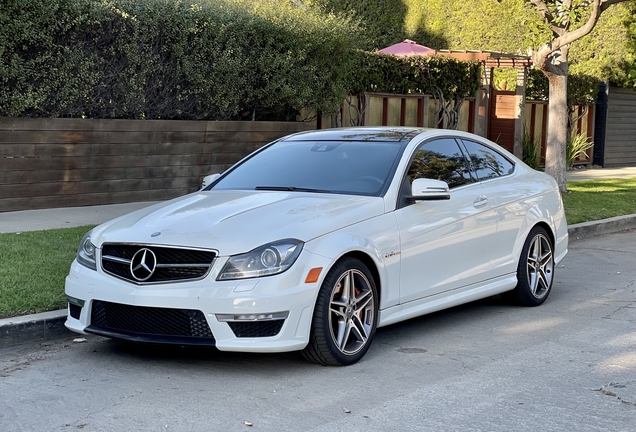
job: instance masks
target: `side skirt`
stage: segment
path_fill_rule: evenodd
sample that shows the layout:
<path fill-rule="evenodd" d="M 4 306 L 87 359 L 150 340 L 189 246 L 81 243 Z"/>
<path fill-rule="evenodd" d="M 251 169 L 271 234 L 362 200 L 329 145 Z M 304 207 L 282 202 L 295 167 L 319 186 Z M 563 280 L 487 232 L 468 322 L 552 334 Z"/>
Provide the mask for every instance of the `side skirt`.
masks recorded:
<path fill-rule="evenodd" d="M 380 311 L 378 323 L 378 327 L 385 326 L 419 316 L 435 312 L 502 293 L 511 290 L 516 286 L 517 282 L 516 273 L 503 276 L 489 280 L 485 283 L 465 287 L 416 300 L 403 304 L 396 305 Z"/>

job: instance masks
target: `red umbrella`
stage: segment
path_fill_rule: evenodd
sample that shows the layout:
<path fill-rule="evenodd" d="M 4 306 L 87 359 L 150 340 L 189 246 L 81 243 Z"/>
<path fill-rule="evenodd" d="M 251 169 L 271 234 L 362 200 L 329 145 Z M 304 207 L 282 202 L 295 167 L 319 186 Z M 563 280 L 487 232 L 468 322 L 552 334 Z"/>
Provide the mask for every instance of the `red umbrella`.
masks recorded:
<path fill-rule="evenodd" d="M 415 42 L 407 39 L 403 41 L 385 48 L 378 51 L 380 53 L 387 54 L 391 54 L 397 56 L 406 56 L 421 55 L 423 56 L 435 54 L 436 51 L 432 49 L 422 45 L 420 45 Z"/>

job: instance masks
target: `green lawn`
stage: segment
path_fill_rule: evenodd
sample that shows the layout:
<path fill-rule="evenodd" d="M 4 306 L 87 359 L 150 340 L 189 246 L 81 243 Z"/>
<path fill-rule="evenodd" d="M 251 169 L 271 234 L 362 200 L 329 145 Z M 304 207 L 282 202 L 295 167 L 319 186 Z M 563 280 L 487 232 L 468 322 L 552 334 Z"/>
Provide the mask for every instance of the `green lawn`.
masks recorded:
<path fill-rule="evenodd" d="M 0 233 L 0 318 L 58 309 L 66 307 L 66 298 L 64 294 L 64 280 L 69 270 L 70 265 L 77 252 L 77 248 L 82 237 L 93 226 L 18 233 Z"/>
<path fill-rule="evenodd" d="M 7 234 L 0 234 L 0 318 L 58 309 L 66 306 L 66 298 L 64 294 L 64 281 L 83 234 L 93 227 L 86 225 L 85 227 Z M 636 214 L 636 178 L 629 179 L 612 179 L 570 182 L 567 187 L 571 192 L 563 196 L 568 223 L 571 224 L 629 214 Z"/>
<path fill-rule="evenodd" d="M 630 214 L 636 214 L 636 178 L 629 178 L 625 179 L 601 179 L 571 182 L 567 184 L 569 193 L 562 195 L 568 224 L 573 224 Z"/>

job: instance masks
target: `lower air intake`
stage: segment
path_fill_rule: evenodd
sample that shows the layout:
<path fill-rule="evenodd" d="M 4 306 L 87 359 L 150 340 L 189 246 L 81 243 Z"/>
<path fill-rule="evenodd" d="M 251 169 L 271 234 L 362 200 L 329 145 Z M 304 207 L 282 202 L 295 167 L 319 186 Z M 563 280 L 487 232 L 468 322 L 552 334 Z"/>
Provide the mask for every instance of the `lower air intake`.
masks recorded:
<path fill-rule="evenodd" d="M 215 341 L 212 333 L 203 313 L 196 310 L 147 307 L 127 305 L 96 300 L 92 302 L 91 324 L 87 330 L 102 335 L 149 342 L 209 344 L 213 345 Z"/>

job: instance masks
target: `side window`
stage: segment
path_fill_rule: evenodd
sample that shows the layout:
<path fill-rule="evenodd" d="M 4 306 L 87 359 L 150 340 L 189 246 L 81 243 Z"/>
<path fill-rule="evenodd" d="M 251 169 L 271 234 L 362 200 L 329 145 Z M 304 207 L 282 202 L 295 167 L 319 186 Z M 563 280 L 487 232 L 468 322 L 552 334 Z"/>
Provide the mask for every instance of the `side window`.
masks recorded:
<path fill-rule="evenodd" d="M 412 183 L 414 179 L 425 178 L 445 181 L 452 188 L 473 182 L 467 161 L 457 143 L 454 139 L 440 139 L 434 141 L 428 142 L 419 147 L 415 154 L 408 171 L 408 179 Z"/>
<path fill-rule="evenodd" d="M 485 180 L 504 176 L 512 173 L 514 169 L 514 165 L 502 155 L 486 146 L 473 141 L 466 140 L 462 140 L 468 151 L 472 167 L 480 180 Z"/>

